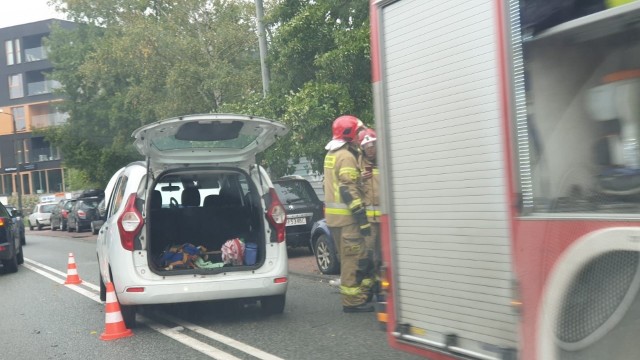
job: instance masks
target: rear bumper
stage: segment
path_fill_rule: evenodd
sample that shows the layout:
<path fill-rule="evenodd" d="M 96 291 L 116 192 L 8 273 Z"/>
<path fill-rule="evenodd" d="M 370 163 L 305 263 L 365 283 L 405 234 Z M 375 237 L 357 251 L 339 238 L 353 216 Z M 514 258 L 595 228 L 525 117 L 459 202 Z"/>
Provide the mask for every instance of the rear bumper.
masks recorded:
<path fill-rule="evenodd" d="M 274 277 L 264 277 L 236 281 L 225 280 L 221 281 L 217 280 L 193 282 L 192 281 L 176 282 L 169 284 L 141 284 L 136 286 L 144 287 L 144 292 L 126 292 L 129 287 L 125 287 L 123 292 L 118 292 L 117 295 L 119 302 L 124 305 L 134 305 L 157 304 L 190 302 L 214 300 L 248 298 L 286 294 L 288 283 L 274 284 Z"/>
<path fill-rule="evenodd" d="M 310 229 L 309 231 L 303 232 L 297 232 L 293 233 L 287 232 L 286 235 L 286 241 L 288 246 L 307 246 L 309 245 L 309 241 L 311 234 Z"/>

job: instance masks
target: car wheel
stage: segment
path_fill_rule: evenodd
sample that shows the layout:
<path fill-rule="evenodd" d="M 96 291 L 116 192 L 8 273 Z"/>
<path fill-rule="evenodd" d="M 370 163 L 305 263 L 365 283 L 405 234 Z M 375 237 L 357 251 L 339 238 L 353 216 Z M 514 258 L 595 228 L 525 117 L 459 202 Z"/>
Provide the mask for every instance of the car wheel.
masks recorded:
<path fill-rule="evenodd" d="M 327 235 L 321 234 L 317 240 L 315 246 L 315 256 L 318 267 L 320 271 L 324 274 L 337 274 L 339 270 L 339 266 L 335 244 L 329 239 Z"/>
<path fill-rule="evenodd" d="M 136 307 L 133 305 L 120 305 L 120 308 L 123 319 L 127 328 L 130 329 L 136 328 Z"/>
<path fill-rule="evenodd" d="M 34 229 L 34 228 L 30 222 L 29 220 L 28 225 L 30 230 L 33 231 Z"/>
<path fill-rule="evenodd" d="M 100 300 L 102 301 L 106 301 L 106 286 L 103 280 L 101 272 L 99 276 L 100 288 L 100 294 L 99 292 Z"/>
<path fill-rule="evenodd" d="M 37 229 L 38 231 L 42 230 L 42 226 L 43 228 L 42 224 L 40 224 L 37 220 L 36 223 Z"/>
<path fill-rule="evenodd" d="M 286 296 L 285 294 L 279 295 L 264 297 L 261 300 L 261 304 L 262 312 L 266 315 L 270 315 L 279 314 L 283 313 L 285 305 Z"/>
<path fill-rule="evenodd" d="M 17 257 L 17 264 L 23 264 L 24 262 L 24 256 L 22 246 L 21 244 L 19 251 L 20 250 L 16 257 Z"/>
<path fill-rule="evenodd" d="M 3 260 L 2 262 L 5 272 L 10 273 L 14 273 L 18 271 L 18 254 L 14 254 L 12 258 L 7 260 Z"/>

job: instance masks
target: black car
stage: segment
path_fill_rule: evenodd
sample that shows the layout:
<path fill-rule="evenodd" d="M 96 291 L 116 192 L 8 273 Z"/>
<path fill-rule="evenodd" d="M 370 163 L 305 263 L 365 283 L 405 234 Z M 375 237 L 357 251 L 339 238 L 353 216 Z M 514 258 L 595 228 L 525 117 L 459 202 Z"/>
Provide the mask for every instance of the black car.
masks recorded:
<path fill-rule="evenodd" d="M 92 221 L 99 220 L 98 205 L 104 198 L 104 196 L 95 196 L 91 197 L 77 198 L 67 218 L 67 231 L 70 232 L 73 230 L 80 232 L 86 229 L 90 229 Z"/>
<path fill-rule="evenodd" d="M 106 219 L 106 199 L 103 198 L 98 205 L 97 210 L 98 214 L 98 218 L 91 221 L 90 229 L 91 229 L 92 234 L 97 235 L 104 222 Z"/>
<path fill-rule="evenodd" d="M 51 229 L 55 231 L 56 230 L 60 230 L 62 231 L 67 229 L 67 223 L 68 215 L 72 208 L 75 203 L 75 200 L 69 199 L 64 199 L 59 201 L 55 208 L 52 210 L 50 219 L 51 223 Z"/>
<path fill-rule="evenodd" d="M 10 273 L 14 273 L 18 271 L 18 265 L 24 263 L 24 258 L 20 239 L 19 228 L 14 221 L 12 216 L 4 205 L 0 204 L 0 262 L 2 263 L 4 271 Z"/>
<path fill-rule="evenodd" d="M 19 233 L 20 240 L 22 245 L 26 245 L 25 228 L 22 212 L 17 209 L 16 207 L 10 206 L 6 206 L 6 208 L 9 212 L 11 215 L 14 222 L 18 229 Z"/>
<path fill-rule="evenodd" d="M 339 274 L 340 270 L 339 255 L 336 244 L 326 223 L 326 219 L 323 219 L 313 224 L 310 239 L 310 246 L 314 254 L 319 270 L 324 274 Z"/>
<path fill-rule="evenodd" d="M 318 197 L 310 183 L 300 176 L 287 176 L 274 181 L 274 186 L 280 200 L 285 209 L 287 217 L 286 224 L 286 239 L 288 246 L 296 247 L 301 246 L 309 246 L 309 239 L 312 227 L 315 222 L 323 218 L 323 214 L 324 204 Z"/>

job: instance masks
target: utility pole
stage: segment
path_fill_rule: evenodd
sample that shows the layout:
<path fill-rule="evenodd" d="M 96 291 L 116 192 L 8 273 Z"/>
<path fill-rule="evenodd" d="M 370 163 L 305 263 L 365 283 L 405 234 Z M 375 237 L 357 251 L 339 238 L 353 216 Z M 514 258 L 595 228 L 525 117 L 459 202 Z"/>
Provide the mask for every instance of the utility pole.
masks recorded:
<path fill-rule="evenodd" d="M 263 20 L 264 16 L 263 1 L 261 0 L 255 0 L 256 8 L 257 23 L 259 43 L 260 59 L 262 75 L 263 91 L 263 97 L 266 97 L 269 90 L 269 74 L 266 62 L 267 51 L 267 47 L 266 34 Z"/>
<path fill-rule="evenodd" d="M 11 116 L 12 120 L 14 138 L 13 138 L 14 160 L 15 158 L 16 172 L 17 178 L 16 187 L 18 199 L 18 209 L 21 213 L 23 212 L 22 205 L 22 180 L 19 168 L 21 167 L 18 161 L 18 153 L 16 149 L 17 128 L 15 118 L 13 112 L 9 113 L 4 112 L 4 110 L 0 108 L 0 112 Z"/>

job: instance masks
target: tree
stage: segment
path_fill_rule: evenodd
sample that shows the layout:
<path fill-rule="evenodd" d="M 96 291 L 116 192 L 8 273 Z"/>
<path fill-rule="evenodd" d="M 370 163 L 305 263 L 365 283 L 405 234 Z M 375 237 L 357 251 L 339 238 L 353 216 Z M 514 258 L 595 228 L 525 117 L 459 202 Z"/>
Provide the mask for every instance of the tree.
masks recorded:
<path fill-rule="evenodd" d="M 54 65 L 53 77 L 63 84 L 62 92 L 66 99 L 63 108 L 71 114 L 66 125 L 46 130 L 47 139 L 62 149 L 66 166 L 84 172 L 88 180 L 104 184 L 115 170 L 140 156 L 133 150 L 131 134 L 134 129 L 154 121 L 184 114 L 217 112 L 222 104 L 229 102 L 240 102 L 261 90 L 260 73 L 254 17 L 255 8 L 251 2 L 239 0 L 197 0 L 167 1 L 107 0 L 98 2 L 89 0 L 53 0 L 56 5 L 65 7 L 71 20 L 80 25 L 74 30 L 53 29 L 49 41 L 50 59 Z"/>
<path fill-rule="evenodd" d="M 370 125 L 373 118 L 371 84 L 368 7 L 368 0 L 280 0 L 270 13 L 269 22 L 271 45 L 269 52 L 269 62 L 272 75 L 271 92 L 265 101 L 270 113 L 291 127 L 290 140 L 266 153 L 265 159 L 278 176 L 290 171 L 289 160 L 304 157 L 310 159 L 313 169 L 322 172 L 322 160 L 325 154 L 324 145 L 330 140 L 332 120 L 343 114 L 354 114 Z"/>

